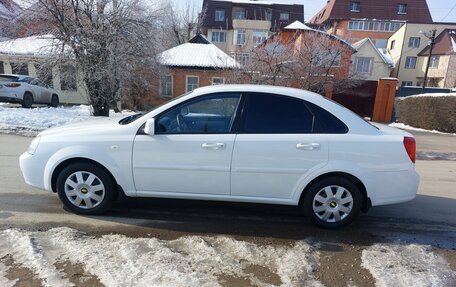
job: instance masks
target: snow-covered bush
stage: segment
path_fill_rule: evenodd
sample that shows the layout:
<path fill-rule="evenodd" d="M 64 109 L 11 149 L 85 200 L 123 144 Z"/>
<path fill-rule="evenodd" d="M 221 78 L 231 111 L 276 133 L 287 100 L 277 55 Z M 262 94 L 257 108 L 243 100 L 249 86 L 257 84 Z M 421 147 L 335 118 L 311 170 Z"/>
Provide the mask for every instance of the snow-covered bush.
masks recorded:
<path fill-rule="evenodd" d="M 431 130 L 437 130 L 443 132 L 456 133 L 456 93 L 449 94 L 426 94 L 399 99 L 396 102 L 396 115 L 399 122 L 420 128 Z"/>

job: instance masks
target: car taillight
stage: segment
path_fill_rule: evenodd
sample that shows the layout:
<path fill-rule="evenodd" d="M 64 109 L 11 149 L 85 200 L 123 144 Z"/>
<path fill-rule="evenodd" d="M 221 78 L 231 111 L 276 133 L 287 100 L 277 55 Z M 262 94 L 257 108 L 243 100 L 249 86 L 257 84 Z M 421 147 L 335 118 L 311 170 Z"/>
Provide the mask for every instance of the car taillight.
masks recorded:
<path fill-rule="evenodd" d="M 415 138 L 411 137 L 404 137 L 403 143 L 409 157 L 412 162 L 415 163 L 416 153 L 416 143 Z"/>
<path fill-rule="evenodd" d="M 3 85 L 6 87 L 10 87 L 15 88 L 20 86 L 22 84 L 16 83 L 11 83 Z"/>

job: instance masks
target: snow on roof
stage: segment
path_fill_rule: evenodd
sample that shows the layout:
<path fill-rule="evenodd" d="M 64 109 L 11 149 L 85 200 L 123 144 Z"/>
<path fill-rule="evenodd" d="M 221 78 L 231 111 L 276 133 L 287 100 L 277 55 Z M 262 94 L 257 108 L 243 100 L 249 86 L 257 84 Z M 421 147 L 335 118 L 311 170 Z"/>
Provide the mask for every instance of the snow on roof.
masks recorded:
<path fill-rule="evenodd" d="M 266 1 L 248 0 L 217 0 L 215 1 L 228 2 L 240 4 L 248 4 L 267 5 L 272 5 L 276 4 L 285 5 L 297 5 L 293 3 L 278 2 L 270 1 Z"/>
<path fill-rule="evenodd" d="M 292 23 L 284 28 L 284 29 L 301 30 L 316 30 L 309 27 L 303 23 L 297 20 Z"/>
<path fill-rule="evenodd" d="M 39 35 L 37 36 L 32 36 L 23 38 L 19 38 L 0 42 L 0 54 L 17 55 L 32 55 L 37 56 L 50 54 L 55 47 L 59 44 L 59 41 L 55 39 L 53 35 Z"/>
<path fill-rule="evenodd" d="M 160 64 L 167 66 L 192 67 L 223 68 L 236 68 L 240 66 L 235 60 L 213 44 L 211 43 L 206 44 L 198 43 L 185 43 L 178 46 L 174 47 L 159 54 Z"/>

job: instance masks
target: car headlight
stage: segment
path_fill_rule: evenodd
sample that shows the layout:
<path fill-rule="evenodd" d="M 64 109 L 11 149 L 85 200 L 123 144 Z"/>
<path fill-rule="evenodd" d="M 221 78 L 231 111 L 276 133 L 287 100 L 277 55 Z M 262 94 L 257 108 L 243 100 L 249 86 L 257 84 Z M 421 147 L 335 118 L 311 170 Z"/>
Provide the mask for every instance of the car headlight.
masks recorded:
<path fill-rule="evenodd" d="M 32 155 L 34 154 L 39 144 L 41 137 L 39 136 L 37 136 L 31 143 L 27 150 L 28 153 Z"/>

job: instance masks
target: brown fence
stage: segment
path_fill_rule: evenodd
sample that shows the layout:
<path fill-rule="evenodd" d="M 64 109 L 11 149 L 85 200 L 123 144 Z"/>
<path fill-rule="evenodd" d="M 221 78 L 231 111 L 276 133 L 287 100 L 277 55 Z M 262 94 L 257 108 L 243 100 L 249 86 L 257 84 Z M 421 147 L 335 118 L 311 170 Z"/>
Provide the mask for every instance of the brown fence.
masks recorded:
<path fill-rule="evenodd" d="M 356 86 L 351 88 L 347 88 L 343 90 L 334 90 L 333 92 L 332 99 L 337 102 L 356 113 L 362 117 L 372 117 L 374 107 L 375 99 L 378 83 L 377 81 L 359 81 Z"/>

